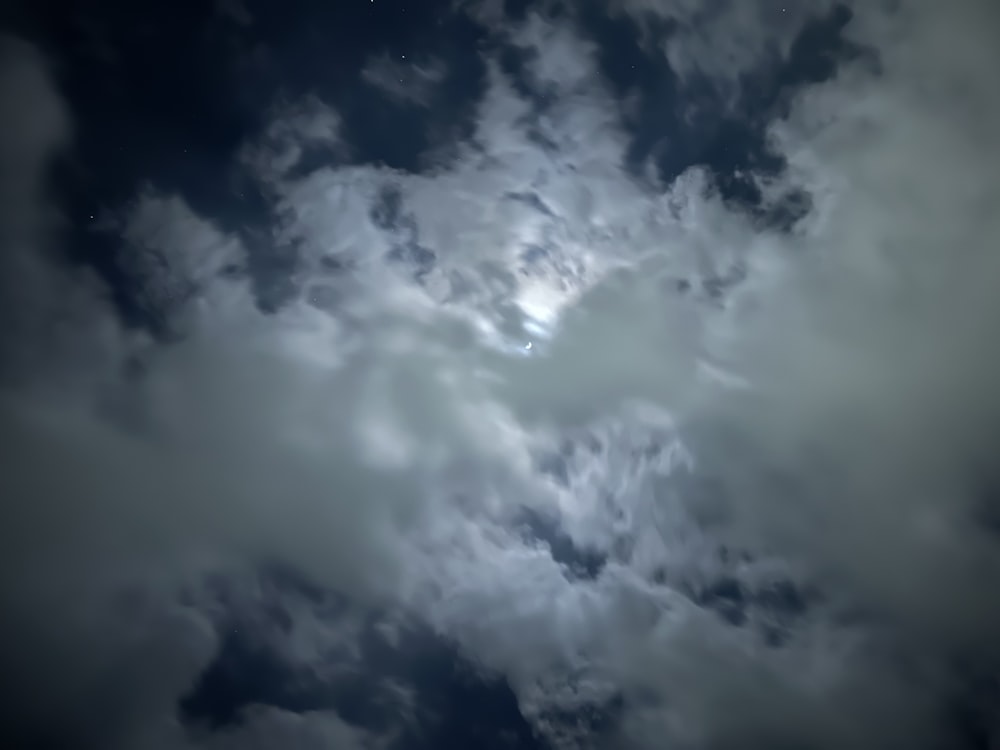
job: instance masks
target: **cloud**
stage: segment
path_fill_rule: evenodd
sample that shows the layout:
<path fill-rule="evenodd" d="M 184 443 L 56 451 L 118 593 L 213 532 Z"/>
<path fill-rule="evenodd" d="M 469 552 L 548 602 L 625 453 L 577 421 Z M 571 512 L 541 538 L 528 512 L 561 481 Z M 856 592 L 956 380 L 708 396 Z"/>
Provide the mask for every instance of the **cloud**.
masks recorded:
<path fill-rule="evenodd" d="M 995 544 L 972 522 L 984 489 L 975 475 L 975 456 L 992 450 L 990 437 L 997 414 L 997 391 L 992 385 L 997 363 L 986 340 L 999 311 L 985 280 L 995 275 L 997 223 L 981 209 L 998 193 L 995 168 L 1000 143 L 986 133 L 999 114 L 984 75 L 993 53 L 978 32 L 986 6 L 970 3 L 946 19 L 928 6 L 910 6 L 889 19 L 861 11 L 850 29 L 863 42 L 880 41 L 881 73 L 874 78 L 859 67 L 847 67 L 836 80 L 802 93 L 788 120 L 775 127 L 775 140 L 789 156 L 795 175 L 825 199 L 790 248 L 804 257 L 788 266 L 791 275 L 770 289 L 758 323 L 747 317 L 749 335 L 736 354 L 771 406 L 753 418 L 768 427 L 779 457 L 801 455 L 802 446 L 816 442 L 844 481 L 838 501 L 819 489 L 811 520 L 831 534 L 829 552 L 880 602 L 900 606 L 899 617 L 951 631 L 953 627 L 982 646 L 995 618 L 983 586 L 998 562 Z M 928 69 L 925 54 L 966 44 L 976 52 L 956 55 L 940 72 Z M 900 36 L 890 36 L 881 25 L 890 23 Z M 812 530 L 808 537 L 816 544 L 825 535 Z M 934 631 L 947 639 L 959 633 Z"/>
<path fill-rule="evenodd" d="M 49 169 L 54 158 L 70 141 L 71 127 L 65 105 L 52 85 L 42 57 L 32 45 L 13 37 L 4 37 L 0 48 L 2 77 L 0 81 L 0 94 L 3 98 L 6 115 L 0 137 L 0 157 L 2 165 L 5 243 L 20 239 L 37 227 Z"/>
<path fill-rule="evenodd" d="M 416 62 L 406 60 L 405 55 L 398 58 L 390 58 L 386 52 L 370 59 L 361 71 L 362 81 L 379 90 L 396 102 L 425 107 L 430 106 L 434 90 L 443 80 L 447 71 L 441 61 L 433 59 Z"/>
<path fill-rule="evenodd" d="M 246 145 L 240 158 L 253 175 L 265 182 L 282 179 L 311 151 L 319 150 L 327 159 L 343 155 L 345 145 L 341 136 L 342 123 L 338 114 L 316 97 L 308 97 L 301 101 L 284 107 L 277 107 L 269 124 L 260 140 Z"/>
<path fill-rule="evenodd" d="M 60 357 L 71 356 L 79 374 L 96 367 L 115 345 L 115 326 L 92 312 L 98 285 L 84 273 L 62 267 L 58 262 L 58 242 L 64 223 L 52 199 L 50 179 L 57 162 L 71 143 L 73 128 L 66 105 L 53 83 L 44 59 L 35 47 L 19 38 L 0 36 L 0 107 L 5 114 L 0 129 L 0 312 L 6 328 L 0 342 L 0 379 L 29 382 L 39 368 L 48 371 L 65 366 L 67 361 L 53 362 L 52 351 L 42 351 L 31 342 L 42 338 L 57 341 L 62 348 Z"/>
<path fill-rule="evenodd" d="M 248 261 L 246 252 L 237 238 L 224 234 L 196 214 L 178 196 L 164 195 L 149 188 L 139 195 L 113 228 L 121 239 L 118 263 L 135 305 L 145 317 L 159 327 L 171 329 L 175 335 L 196 326 L 216 325 L 227 320 L 254 313 L 254 302 L 246 286 Z"/>
<path fill-rule="evenodd" d="M 973 520 L 981 505 L 975 461 L 991 457 L 997 407 L 994 327 L 1000 108 L 989 74 L 999 66 L 988 33 L 996 11 L 968 0 L 953 8 L 915 2 L 894 11 L 858 7 L 845 33 L 879 52 L 879 66 L 846 63 L 832 80 L 800 90 L 769 136 L 790 167 L 764 191 L 806 188 L 814 207 L 790 232 L 765 228 L 719 199 L 696 169 L 666 187 L 624 168 L 629 141 L 617 104 L 601 80 L 595 48 L 567 23 L 532 15 L 508 35 L 526 54 L 526 78 L 552 98 L 540 109 L 492 59 L 473 138 L 455 147 L 453 163 L 419 174 L 301 159 L 307 148 L 342 150 L 336 115 L 315 101 L 287 110 L 244 156 L 271 201 L 273 251 L 291 257 L 293 299 L 273 313 L 260 310 L 243 242 L 177 196 L 151 190 L 139 195 L 116 224 L 133 291 L 180 334 L 168 345 L 119 333 L 101 363 L 102 378 L 58 387 L 59 402 L 5 389 L 1 439 L 10 468 L 0 476 L 0 537 L 2 610 L 18 613 L 1 642 L 19 644 L 15 676 L 31 687 L 20 702 L 54 710 L 82 702 L 87 735 L 129 739 L 159 716 L 168 743 L 180 736 L 169 708 L 218 645 L 202 611 L 177 606 L 176 590 L 216 559 L 250 564 L 277 559 L 366 602 L 403 606 L 457 642 L 466 656 L 505 675 L 529 715 L 555 740 L 580 740 L 554 718 L 562 710 L 622 701 L 621 740 L 639 747 L 678 746 L 932 747 L 956 742 L 947 712 L 954 658 L 995 664 L 997 545 Z M 764 4 L 723 6 L 718 17 L 676 3 L 668 11 L 707 30 L 661 51 L 675 67 L 731 81 L 789 38 L 784 19 L 773 29 Z M 42 133 L 13 192 L 35 206 L 39 171 L 68 133 L 56 93 L 28 56 L 3 81 L 33 80 L 45 127 L 17 130 L 0 148 Z M 240 734 L 214 742 L 363 742 L 331 716 L 296 716 L 264 709 Z M 600 574 L 574 577 L 545 545 L 518 526 L 525 507 L 556 520 L 573 545 L 602 556 Z M 128 641 L 108 604 L 122 586 L 142 583 L 153 593 L 155 617 L 177 617 Z M 113 320 L 100 295 L 87 291 L 79 306 L 91 320 Z M 135 658 L 158 676 L 108 671 Z M 69 362 L 65 341 L 45 339 L 47 356 Z M 714 68 L 709 47 L 726 49 L 726 72 Z M 137 703 L 114 709 L 123 687 Z M 61 278 L 58 267 L 44 265 L 41 278 Z"/>
<path fill-rule="evenodd" d="M 878 46 L 882 70 L 858 64 L 798 97 L 787 120 L 774 124 L 775 145 L 791 160 L 791 176 L 818 198 L 814 211 L 791 237 L 764 231 L 700 194 L 698 180 L 677 182 L 667 203 L 686 205 L 679 221 L 667 221 L 660 241 L 675 257 L 635 268 L 600 284 L 566 312 L 545 357 L 511 362 L 504 398 L 527 421 L 580 420 L 638 392 L 680 415 L 691 434 L 698 469 L 722 479 L 736 536 L 780 552 L 890 621 L 929 658 L 993 654 L 989 636 L 997 624 L 990 591 L 998 563 L 996 543 L 975 521 L 983 479 L 975 476 L 974 455 L 989 455 L 996 411 L 995 366 L 988 334 L 1000 312 L 994 308 L 996 224 L 988 210 L 996 195 L 995 94 L 988 89 L 993 50 L 981 29 L 991 28 L 987 6 L 970 4 L 946 19 L 928 6 L 909 6 L 896 16 L 860 10 L 847 31 L 860 43 Z M 866 665 L 858 655 L 840 679 L 845 702 L 830 700 L 831 744 L 890 743 L 893 731 L 912 742 L 925 741 L 944 725 L 940 712 L 927 710 L 927 725 L 913 719 L 913 705 L 932 706 L 944 684 L 933 678 L 911 689 L 884 664 Z M 747 278 L 729 296 L 726 309 L 688 312 L 664 293 L 684 254 L 692 251 L 702 264 L 737 246 Z M 886 686 L 884 707 L 894 719 L 883 731 L 845 689 L 863 674 Z M 720 364 L 748 387 L 732 391 L 702 377 L 705 359 Z M 769 720 L 764 705 L 752 714 L 766 737 L 785 721 L 786 703 L 777 697 Z M 721 733 L 717 700 L 685 683 L 687 693 L 715 708 L 706 715 Z M 968 48 L 948 67 L 926 67 L 959 44 Z M 652 635 L 644 659 L 667 648 Z"/>
<path fill-rule="evenodd" d="M 675 73 L 685 79 L 696 77 L 705 84 L 718 87 L 731 96 L 738 95 L 743 76 L 751 75 L 789 55 L 793 43 L 805 24 L 829 14 L 839 4 L 830 0 L 813 0 L 807 3 L 786 3 L 779 0 L 753 0 L 749 2 L 724 1 L 707 4 L 696 0 L 617 0 L 611 4 L 612 12 L 626 15 L 634 20 L 643 32 L 645 44 L 657 47 L 666 57 Z M 672 30 L 665 36 L 656 32 L 666 24 L 672 25 Z"/>
<path fill-rule="evenodd" d="M 800 562 L 892 622 L 920 654 L 995 660 L 991 636 L 998 620 L 990 592 L 999 561 L 996 541 L 975 521 L 985 490 L 976 457 L 991 454 L 997 413 L 996 360 L 989 333 L 998 317 L 991 280 L 996 278 L 997 224 L 985 209 L 997 196 L 996 98 L 986 72 L 997 64 L 985 34 L 994 13 L 985 4 L 969 3 L 947 14 L 918 3 L 886 17 L 875 9 L 859 9 L 847 33 L 879 50 L 880 73 L 859 64 L 797 97 L 789 118 L 774 125 L 775 144 L 791 161 L 790 178 L 809 188 L 818 205 L 793 236 L 768 236 L 733 218 L 747 271 L 745 282 L 734 289 L 725 315 L 701 317 L 706 329 L 700 344 L 751 388 L 729 392 L 691 382 L 696 369 L 677 370 L 692 357 L 659 321 L 675 316 L 657 299 L 655 281 L 636 274 L 591 304 L 591 320 L 575 329 L 568 319 L 552 347 L 570 357 L 559 337 L 581 341 L 564 371 L 580 372 L 587 350 L 603 353 L 599 369 L 589 369 L 593 397 L 636 389 L 637 372 L 649 382 L 647 393 L 697 427 L 691 447 L 701 470 L 724 478 L 733 522 L 771 549 Z M 918 688 L 892 681 L 883 694 L 898 702 L 885 729 L 916 743 L 942 728 L 919 723 L 915 715 L 941 719 L 940 713 L 914 711 L 913 705 L 932 705 L 942 684 L 931 679 Z M 845 744 L 890 743 L 865 716 L 864 707 L 832 701 L 835 723 L 863 733 Z M 688 224 L 679 241 L 724 247 L 728 240 L 717 222 Z M 784 723 L 789 707 L 777 701 L 774 724 Z M 533 409 L 550 403 L 555 384 L 533 402 Z M 641 312 L 658 321 L 648 328 L 634 324 Z M 927 67 L 961 46 L 948 65 Z M 734 432 L 740 438 L 729 451 L 721 440 Z M 557 362 L 544 363 L 556 383 Z M 873 679 L 891 679 L 881 665 Z M 627 326 L 631 342 L 614 335 Z M 866 665 L 850 662 L 860 675 L 868 672 Z M 753 713 L 755 721 L 768 714 L 763 707 Z M 614 309 L 615 325 L 602 327 Z M 721 432 L 700 432 L 713 423 Z"/>

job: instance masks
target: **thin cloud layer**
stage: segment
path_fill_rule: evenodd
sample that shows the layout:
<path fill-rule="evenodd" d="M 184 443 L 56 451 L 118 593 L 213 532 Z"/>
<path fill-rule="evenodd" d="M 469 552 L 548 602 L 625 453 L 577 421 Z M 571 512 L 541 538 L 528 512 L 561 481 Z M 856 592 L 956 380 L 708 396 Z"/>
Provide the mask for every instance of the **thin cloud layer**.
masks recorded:
<path fill-rule="evenodd" d="M 407 61 L 405 54 L 398 59 L 391 59 L 386 53 L 371 59 L 362 70 L 361 76 L 363 81 L 381 91 L 391 99 L 401 103 L 425 107 L 430 106 L 430 102 L 435 86 L 440 85 L 447 71 L 439 60 L 417 61 Z"/>
<path fill-rule="evenodd" d="M 15 613 L 2 642 L 17 645 L 6 710 L 15 728 L 73 708 L 79 732 L 101 747 L 245 746 L 282 742 L 394 747 L 390 738 L 355 732 L 329 713 L 295 715 L 269 710 L 223 739 L 188 736 L 173 716 L 177 699 L 211 659 L 217 640 L 203 606 L 178 603 L 177 592 L 214 566 L 278 561 L 367 605 L 400 608 L 457 644 L 465 657 L 504 676 L 541 736 L 555 747 L 907 747 L 959 746 L 951 711 L 956 661 L 996 667 L 998 543 L 978 520 L 990 509 L 988 466 L 998 409 L 998 363 L 990 344 L 997 307 L 1000 100 L 990 77 L 1000 64 L 989 34 L 998 18 L 988 3 L 968 0 L 945 8 L 917 1 L 893 10 L 858 6 L 845 31 L 852 42 L 878 55 L 843 64 L 831 80 L 800 90 L 768 128 L 772 147 L 789 168 L 761 183 L 764 198 L 808 190 L 813 208 L 787 231 L 769 227 L 719 197 L 697 168 L 665 186 L 651 173 L 627 170 L 628 121 L 601 75 L 596 49 L 569 17 L 529 16 L 503 37 L 525 56 L 522 81 L 487 53 L 488 82 L 470 141 L 453 146 L 447 163 L 418 174 L 344 163 L 337 115 L 316 101 L 278 117 L 242 161 L 269 203 L 269 246 L 288 264 L 291 301 L 263 312 L 247 242 L 194 211 L 183 196 L 147 190 L 115 224 L 131 289 L 172 334 L 168 342 L 125 330 L 89 281 L 80 307 L 91 324 L 72 341 L 23 335 L 15 344 L 72 363 L 83 342 L 92 355 L 87 378 L 38 377 L 58 402 L 11 385 L 3 395 L 3 443 L 11 469 L 0 475 L 3 610 Z M 786 16 L 773 4 L 724 5 L 717 16 L 690 6 L 632 2 L 623 11 L 682 22 L 663 54 L 680 75 L 700 74 L 729 87 L 767 55 L 786 55 L 803 9 Z M 161 650 L 177 657 L 153 677 L 110 674 L 107 663 L 145 663 L 115 631 L 114 592 L 143 585 L 166 632 Z M 39 185 L 46 160 L 68 131 L 52 84 L 30 67 L 48 131 L 18 185 Z M 597 730 L 558 718 L 583 706 L 617 706 L 616 723 Z M 525 511 L 558 524 L 564 538 L 542 542 L 525 531 Z M 558 558 L 557 544 L 601 562 L 580 573 Z M 135 685 L 136 702 L 118 710 L 107 685 Z M 313 147 L 334 155 L 325 167 L 301 158 Z M 44 263 L 43 278 L 65 279 L 63 266 Z M 45 661 L 90 650 L 103 658 Z M 14 132 L 0 146 L 13 154 L 23 139 Z M 361 73 L 378 86 L 387 68 Z"/>
<path fill-rule="evenodd" d="M 104 356 L 104 350 L 94 358 L 94 349 L 106 350 L 112 344 L 115 333 L 94 314 L 96 281 L 80 270 L 59 267 L 52 262 L 65 224 L 51 195 L 49 179 L 58 158 L 70 147 L 73 129 L 67 108 L 51 80 L 49 71 L 39 51 L 31 44 L 10 36 L 0 36 L 0 109 L 4 114 L 0 128 L 0 311 L 6 331 L 0 346 L 3 379 L 29 383 L 39 368 L 49 373 L 66 363 L 52 360 L 69 356 L 82 371 Z M 51 350 L 41 351 L 31 341 L 42 338 L 56 343 Z M 79 335 L 88 337 L 85 348 L 75 344 Z"/>

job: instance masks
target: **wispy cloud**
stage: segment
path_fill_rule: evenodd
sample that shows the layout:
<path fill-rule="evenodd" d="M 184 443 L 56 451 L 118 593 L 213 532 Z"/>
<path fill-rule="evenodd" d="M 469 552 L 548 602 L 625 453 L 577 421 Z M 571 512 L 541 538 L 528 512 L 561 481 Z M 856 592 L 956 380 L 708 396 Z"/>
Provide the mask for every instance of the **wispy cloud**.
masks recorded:
<path fill-rule="evenodd" d="M 384 53 L 369 60 L 362 70 L 361 75 L 363 81 L 397 102 L 425 107 L 430 106 L 435 89 L 444 79 L 447 72 L 441 61 L 433 59 L 423 60 L 407 60 L 405 56 L 392 57 Z"/>

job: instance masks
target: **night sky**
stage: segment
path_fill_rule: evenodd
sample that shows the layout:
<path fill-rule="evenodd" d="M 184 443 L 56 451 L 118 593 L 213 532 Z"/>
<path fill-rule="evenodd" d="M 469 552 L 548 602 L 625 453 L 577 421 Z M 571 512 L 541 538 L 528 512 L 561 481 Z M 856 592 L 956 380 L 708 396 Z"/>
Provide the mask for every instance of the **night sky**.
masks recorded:
<path fill-rule="evenodd" d="M 328 0 L 97 3 L 37 0 L 0 9 L 0 746 L 32 750 L 214 750 L 264 748 L 359 750 L 745 750 L 987 750 L 1000 744 L 1000 552 L 994 449 L 1000 416 L 1000 304 L 1000 13 L 989 0 L 871 2 L 822 0 Z"/>
<path fill-rule="evenodd" d="M 487 85 L 483 55 L 493 55 L 519 92 L 533 104 L 535 117 L 544 116 L 550 94 L 530 80 L 525 69 L 531 54 L 503 39 L 504 25 L 478 24 L 446 3 L 262 3 L 260 7 L 197 3 L 160 5 L 52 3 L 15 10 L 12 30 L 40 46 L 75 117 L 74 152 L 57 166 L 56 187 L 75 234 L 69 249 L 111 283 L 124 316 L 139 325 L 162 325 L 141 308 L 127 271 L 113 260 L 115 237 L 101 232 L 102 218 L 127 203 L 144 185 L 182 196 L 195 211 L 214 217 L 225 230 L 239 234 L 252 251 L 262 285 L 281 287 L 278 277 L 293 271 L 291 258 L 274 258 L 266 240 L 275 210 L 242 164 L 248 144 L 265 134 L 277 110 L 319 101 L 337 111 L 346 148 L 336 155 L 338 164 L 376 165 L 419 174 L 447 164 L 449 145 L 473 138 L 475 108 Z M 576 28 L 596 46 L 596 63 L 617 102 L 635 107 L 625 124 L 629 140 L 624 166 L 635 174 L 651 166 L 668 183 L 692 167 L 704 167 L 723 199 L 765 223 L 788 227 L 809 208 L 809 194 L 797 188 L 766 206 L 755 179 L 780 174 L 784 160 L 766 144 L 766 128 L 800 86 L 829 79 L 840 61 L 855 59 L 864 52 L 840 34 L 852 15 L 844 4 L 808 14 L 785 56 L 766 59 L 745 74 L 738 94 L 707 79 L 681 80 L 665 61 L 642 47 L 663 43 L 678 30 L 658 23 L 646 40 L 634 17 L 609 17 L 603 3 L 582 3 Z M 442 77 L 419 99 L 379 95 L 362 72 L 371 60 L 388 61 L 403 90 L 420 87 L 420 70 L 442 69 Z M 329 150 L 319 147 L 295 166 L 304 173 L 330 160 Z M 531 4 L 505 3 L 511 21 L 525 19 Z"/>

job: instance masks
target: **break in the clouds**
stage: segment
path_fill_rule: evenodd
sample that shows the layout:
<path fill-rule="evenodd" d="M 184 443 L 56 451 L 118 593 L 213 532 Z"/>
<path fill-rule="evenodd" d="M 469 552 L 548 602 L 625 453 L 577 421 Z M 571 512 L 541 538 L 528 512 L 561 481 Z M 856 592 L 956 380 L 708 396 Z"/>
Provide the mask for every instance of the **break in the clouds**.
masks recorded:
<path fill-rule="evenodd" d="M 740 86 L 748 78 L 788 57 L 804 25 L 833 11 L 846 12 L 848 6 L 828 0 L 816 0 L 806 3 L 786 3 L 779 0 L 742 3 L 730 0 L 708 3 L 697 0 L 613 0 L 609 5 L 612 12 L 630 17 L 639 28 L 641 43 L 658 51 L 667 58 L 673 70 L 683 77 L 699 77 L 710 85 L 720 88 L 729 99 L 740 95 Z M 671 25 L 675 31 L 665 37 L 656 32 L 666 25 Z"/>
<path fill-rule="evenodd" d="M 69 115 L 36 52 L 11 41 L 0 83 L 5 113 L 3 191 L 20 210 L 0 213 L 6 287 L 30 272 L 48 281 L 8 315 L 46 315 L 73 299 L 74 336 L 21 333 L 7 349 L 67 363 L 86 377 L 39 368 L 31 389 L 5 388 L 0 514 L 5 658 L 4 718 L 27 736 L 50 716 L 64 716 L 64 730 L 100 747 L 270 746 L 423 748 L 411 725 L 433 688 L 410 695 L 394 672 L 388 723 L 377 729 L 337 703 L 255 707 L 240 728 L 194 731 L 178 718 L 178 704 L 227 652 L 209 579 L 256 586 L 245 570 L 276 562 L 372 611 L 392 611 L 452 643 L 462 657 L 501 681 L 540 747 L 965 747 L 955 708 L 968 664 L 987 678 L 996 674 L 1000 546 L 984 520 L 995 516 L 996 348 L 1000 173 L 997 12 L 987 1 L 854 6 L 842 33 L 862 53 L 840 63 L 832 78 L 794 90 L 766 124 L 768 145 L 786 167 L 756 178 L 764 204 L 798 190 L 810 195 L 810 210 L 787 228 L 723 199 L 705 167 L 666 180 L 652 165 L 630 165 L 629 108 L 606 79 L 599 46 L 572 10 L 511 20 L 482 53 L 488 74 L 469 139 L 449 146 L 447 159 L 417 174 L 351 162 L 336 110 L 316 99 L 282 106 L 234 166 L 266 201 L 266 252 L 280 258 L 288 291 L 281 305 L 261 305 L 260 233 L 196 211 L 186 197 L 146 187 L 109 219 L 131 301 L 152 334 L 122 326 L 110 301 L 47 254 L 45 167 L 69 134 Z M 681 80 L 711 82 L 728 106 L 760 69 L 786 56 L 806 20 L 829 11 L 828 4 L 617 2 L 647 55 L 662 56 Z M 325 666 L 366 673 L 369 642 L 319 595 L 292 607 L 282 646 L 304 676 L 330 686 Z M 422 106 L 445 75 L 434 63 L 374 57 L 358 75 L 380 95 Z M 407 643 L 405 625 L 380 629 L 387 642 Z M 30 269 L 8 263 L 29 247 Z"/>

